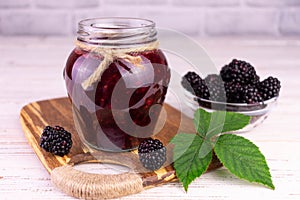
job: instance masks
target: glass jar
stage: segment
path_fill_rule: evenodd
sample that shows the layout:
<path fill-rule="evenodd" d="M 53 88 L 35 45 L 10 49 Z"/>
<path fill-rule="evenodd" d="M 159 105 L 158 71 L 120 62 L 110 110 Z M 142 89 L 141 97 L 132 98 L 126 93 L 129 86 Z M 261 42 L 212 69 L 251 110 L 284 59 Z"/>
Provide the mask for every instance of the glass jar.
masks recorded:
<path fill-rule="evenodd" d="M 170 79 L 170 72 L 165 55 L 158 47 L 157 33 L 154 22 L 148 20 L 131 18 L 99 18 L 95 19 L 89 19 L 79 22 L 76 47 L 71 53 L 67 61 L 64 74 L 68 95 L 72 103 L 73 109 L 73 115 L 76 128 L 84 144 L 93 149 L 118 152 L 119 151 L 127 151 L 136 148 L 143 139 L 152 136 L 166 95 L 168 86 Z"/>

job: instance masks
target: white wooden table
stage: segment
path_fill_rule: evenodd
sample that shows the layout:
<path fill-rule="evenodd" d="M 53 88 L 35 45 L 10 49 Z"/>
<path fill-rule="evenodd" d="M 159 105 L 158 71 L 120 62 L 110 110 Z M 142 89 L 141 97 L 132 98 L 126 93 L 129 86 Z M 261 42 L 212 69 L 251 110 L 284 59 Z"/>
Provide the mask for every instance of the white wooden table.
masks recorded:
<path fill-rule="evenodd" d="M 261 126 L 249 133 L 243 135 L 258 145 L 266 157 L 268 162 L 276 189 L 273 191 L 259 185 L 249 183 L 238 179 L 232 175 L 224 168 L 206 174 L 199 178 L 190 185 L 188 193 L 185 192 L 179 183 L 172 183 L 148 190 L 136 195 L 128 196 L 121 199 L 255 199 L 259 197 L 263 199 L 300 199 L 300 108 L 299 104 L 300 94 L 300 38 L 288 39 L 246 38 L 240 39 L 223 38 L 219 39 L 200 39 L 199 41 L 205 48 L 217 66 L 221 66 L 235 57 L 246 60 L 255 65 L 261 77 L 265 77 L 269 74 L 279 77 L 282 83 L 282 88 L 279 103 L 275 109 Z M 62 193 L 52 186 L 49 175 L 44 168 L 24 137 L 19 121 L 19 112 L 22 107 L 29 102 L 57 97 L 66 96 L 66 92 L 62 74 L 66 58 L 73 47 L 73 38 L 48 38 L 22 37 L 8 38 L 0 37 L 0 199 L 73 199 Z"/>

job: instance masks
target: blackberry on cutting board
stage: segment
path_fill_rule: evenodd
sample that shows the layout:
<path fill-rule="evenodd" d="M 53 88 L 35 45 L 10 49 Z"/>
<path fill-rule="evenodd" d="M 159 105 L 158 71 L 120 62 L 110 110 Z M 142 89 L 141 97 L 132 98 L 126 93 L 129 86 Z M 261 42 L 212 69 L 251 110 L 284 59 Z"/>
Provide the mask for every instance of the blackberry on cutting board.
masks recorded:
<path fill-rule="evenodd" d="M 40 147 L 41 147 L 46 151 L 54 154 L 59 156 L 63 156 L 69 153 L 70 150 L 72 146 L 72 143 L 71 134 L 63 128 L 59 126 L 52 127 L 47 125 L 44 129 L 40 139 Z"/>
<path fill-rule="evenodd" d="M 139 159 L 145 168 L 149 169 L 150 170 L 156 170 L 158 169 L 165 163 L 166 159 L 166 149 L 161 142 L 157 139 L 154 139 L 150 138 L 141 142 L 138 148 L 138 151 Z"/>
<path fill-rule="evenodd" d="M 267 100 L 272 98 L 278 96 L 280 91 L 281 86 L 280 81 L 276 78 L 271 76 L 269 77 L 258 84 L 258 89 L 263 99 L 263 100 Z"/>
<path fill-rule="evenodd" d="M 220 74 L 224 82 L 232 82 L 239 83 L 243 85 L 250 84 L 255 84 L 259 82 L 259 77 L 256 73 L 255 69 L 254 68 L 251 64 L 241 60 L 234 59 L 227 65 L 226 65 L 221 69 Z"/>

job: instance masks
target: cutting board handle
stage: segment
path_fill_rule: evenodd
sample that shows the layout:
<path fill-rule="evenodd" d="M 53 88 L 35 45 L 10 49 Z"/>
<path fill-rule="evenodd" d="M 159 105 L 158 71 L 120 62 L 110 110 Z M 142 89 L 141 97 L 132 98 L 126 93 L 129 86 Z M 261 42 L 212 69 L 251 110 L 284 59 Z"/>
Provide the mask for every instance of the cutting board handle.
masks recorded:
<path fill-rule="evenodd" d="M 100 199 L 115 198 L 127 195 L 138 193 L 143 190 L 143 183 L 142 178 L 138 174 L 126 172 L 127 173 L 106 175 L 107 174 L 94 174 L 81 171 L 74 169 L 72 165 L 66 165 L 59 167 L 55 168 L 51 173 L 51 179 L 54 185 L 61 190 L 66 193 L 74 197 L 82 199 Z"/>
<path fill-rule="evenodd" d="M 120 174 L 97 174 L 89 173 L 77 170 L 73 166 L 77 164 L 89 162 L 98 162 L 116 164 L 123 165 L 128 167 L 132 169 L 136 169 L 135 168 L 132 155 L 134 154 L 122 153 L 114 154 L 106 152 L 100 152 L 92 154 L 88 153 L 78 154 L 72 157 L 68 164 L 60 167 L 55 168 L 51 173 L 51 179 L 54 185 L 61 190 L 66 193 L 74 197 L 82 199 L 100 199 L 115 198 L 141 192 L 144 188 L 143 185 L 143 181 L 141 176 L 133 172 L 128 172 Z"/>

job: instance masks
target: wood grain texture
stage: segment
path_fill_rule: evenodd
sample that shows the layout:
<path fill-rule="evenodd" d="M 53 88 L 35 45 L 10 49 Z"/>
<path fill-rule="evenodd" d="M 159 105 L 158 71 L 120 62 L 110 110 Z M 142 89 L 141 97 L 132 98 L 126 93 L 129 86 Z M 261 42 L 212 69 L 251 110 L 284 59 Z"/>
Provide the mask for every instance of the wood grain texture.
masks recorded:
<path fill-rule="evenodd" d="M 160 169 L 155 171 L 146 170 L 139 161 L 136 150 L 129 152 L 116 153 L 99 151 L 91 154 L 87 151 L 77 133 L 74 124 L 71 104 L 68 98 L 60 98 L 56 99 L 46 100 L 31 103 L 23 107 L 20 114 L 21 116 L 21 122 L 26 138 L 49 173 L 56 168 L 68 164 L 77 164 L 84 161 L 84 162 L 98 160 L 101 162 L 124 165 L 132 169 L 138 173 L 142 179 L 144 188 L 148 188 L 172 181 L 176 180 L 175 170 L 172 166 L 172 145 L 168 145 L 171 138 L 181 131 L 190 132 L 195 132 L 192 119 L 189 118 L 182 114 L 177 110 L 167 104 L 164 104 L 164 109 L 167 117 L 166 122 L 160 132 L 153 137 L 156 138 L 163 142 L 164 145 L 167 145 L 167 164 Z M 69 154 L 62 157 L 53 155 L 45 151 L 39 147 L 39 142 L 40 136 L 45 126 L 48 125 L 53 126 L 58 125 L 63 127 L 72 134 L 73 145 Z M 215 155 L 208 169 L 208 171 L 221 167 L 222 165 Z M 161 115 L 159 121 L 163 121 L 163 120 Z"/>

